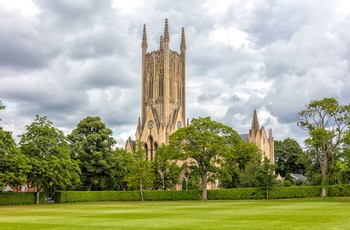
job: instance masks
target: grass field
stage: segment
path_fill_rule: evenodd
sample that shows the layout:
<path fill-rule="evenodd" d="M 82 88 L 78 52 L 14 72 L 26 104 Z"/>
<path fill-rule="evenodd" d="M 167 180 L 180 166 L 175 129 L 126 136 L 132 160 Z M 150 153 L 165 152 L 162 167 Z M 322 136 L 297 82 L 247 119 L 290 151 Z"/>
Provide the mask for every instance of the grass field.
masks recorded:
<path fill-rule="evenodd" d="M 93 203 L 49 204 L 43 205 L 0 206 L 0 229 L 75 229 L 79 230 L 88 229 L 350 229 L 350 198 L 316 198 L 312 199 L 264 200 L 232 201 L 184 201 L 162 202 L 115 202 Z"/>

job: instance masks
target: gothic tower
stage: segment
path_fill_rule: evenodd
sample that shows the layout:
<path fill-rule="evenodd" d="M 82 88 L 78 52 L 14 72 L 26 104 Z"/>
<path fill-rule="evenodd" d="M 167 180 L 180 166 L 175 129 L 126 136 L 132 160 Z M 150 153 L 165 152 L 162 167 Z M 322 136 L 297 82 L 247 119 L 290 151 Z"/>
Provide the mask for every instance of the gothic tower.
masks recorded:
<path fill-rule="evenodd" d="M 263 126 L 260 128 L 256 110 L 254 109 L 253 117 L 252 121 L 251 128 L 249 131 L 248 137 L 248 141 L 257 145 L 262 152 L 262 157 L 267 157 L 273 165 L 275 163 L 274 160 L 274 140 L 272 134 L 272 129 L 269 129 L 269 136 L 267 136 L 266 132 Z"/>
<path fill-rule="evenodd" d="M 141 117 L 139 117 L 135 136 L 137 141 L 139 140 L 145 143 L 145 147 L 148 159 L 153 160 L 157 147 L 163 143 L 168 144 L 169 136 L 178 129 L 186 125 L 186 62 L 186 45 L 184 28 L 182 28 L 180 49 L 180 53 L 169 49 L 170 40 L 168 24 L 167 18 L 165 21 L 164 34 L 160 38 L 159 50 L 148 52 L 148 45 L 147 41 L 146 24 L 143 28 L 143 33 L 141 46 L 142 50 L 142 61 L 141 82 L 142 86 L 141 99 Z M 126 144 L 126 148 L 130 150 L 131 144 L 130 138 Z"/>

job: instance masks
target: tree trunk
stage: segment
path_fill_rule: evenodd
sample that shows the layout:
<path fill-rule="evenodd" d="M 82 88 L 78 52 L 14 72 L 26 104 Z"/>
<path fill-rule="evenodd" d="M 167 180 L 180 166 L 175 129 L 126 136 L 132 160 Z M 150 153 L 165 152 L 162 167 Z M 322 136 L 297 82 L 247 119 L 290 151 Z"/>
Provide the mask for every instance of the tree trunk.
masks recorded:
<path fill-rule="evenodd" d="M 38 204 L 40 203 L 40 194 L 41 186 L 35 188 L 37 189 L 36 192 L 36 198 L 35 203 Z"/>
<path fill-rule="evenodd" d="M 92 185 L 93 184 L 89 184 L 88 186 L 87 184 L 87 189 L 85 190 L 90 191 L 91 191 Z"/>
<path fill-rule="evenodd" d="M 269 188 L 267 186 L 266 188 L 266 199 L 268 200 L 269 199 L 269 195 L 268 192 Z"/>
<path fill-rule="evenodd" d="M 141 178 L 140 183 L 140 189 L 141 201 L 144 201 L 143 193 L 142 180 Z"/>
<path fill-rule="evenodd" d="M 328 156 L 329 155 L 325 154 L 323 162 L 321 166 L 322 184 L 321 182 L 322 190 L 321 196 L 322 198 L 327 197 L 327 193 L 325 187 L 327 179 L 327 172 L 328 160 Z"/>
<path fill-rule="evenodd" d="M 202 199 L 203 201 L 207 200 L 207 177 L 206 173 L 202 173 L 201 178 L 202 176 L 201 180 L 202 178 Z"/>

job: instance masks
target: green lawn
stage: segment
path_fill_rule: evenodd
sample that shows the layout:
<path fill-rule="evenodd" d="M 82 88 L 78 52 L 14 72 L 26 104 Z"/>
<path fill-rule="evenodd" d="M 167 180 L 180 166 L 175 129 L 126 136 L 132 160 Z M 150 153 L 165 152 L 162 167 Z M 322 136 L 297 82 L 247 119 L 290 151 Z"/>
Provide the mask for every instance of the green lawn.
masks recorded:
<path fill-rule="evenodd" d="M 350 198 L 316 198 L 312 199 L 264 200 L 232 201 L 184 201 L 162 202 L 112 202 L 56 204 L 12 206 L 0 206 L 0 229 L 75 229 L 79 230 L 88 229 L 270 229 L 350 229 Z"/>

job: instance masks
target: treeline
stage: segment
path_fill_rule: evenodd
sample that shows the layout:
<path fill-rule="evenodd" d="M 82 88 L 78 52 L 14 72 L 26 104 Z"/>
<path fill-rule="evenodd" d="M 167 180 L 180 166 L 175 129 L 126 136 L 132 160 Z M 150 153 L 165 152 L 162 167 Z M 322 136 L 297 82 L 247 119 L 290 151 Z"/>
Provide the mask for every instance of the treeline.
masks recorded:
<path fill-rule="evenodd" d="M 312 101 L 299 114 L 299 126 L 307 131 L 309 136 L 305 141 L 306 149 L 302 150 L 298 143 L 294 140 L 275 141 L 275 164 L 270 164 L 270 160 L 261 158 L 261 151 L 253 144 L 242 140 L 236 131 L 230 127 L 212 120 L 208 117 L 193 119 L 188 127 L 181 128 L 170 136 L 169 145 L 160 145 L 153 161 L 147 161 L 143 143 L 137 142 L 133 154 L 116 147 L 116 142 L 112 136 L 112 131 L 97 117 L 85 117 L 69 135 L 65 136 L 61 130 L 57 129 L 47 117 L 36 116 L 32 124 L 25 126 L 26 132 L 19 136 L 19 144 L 14 141 L 11 132 L 0 129 L 0 187 L 26 185 L 30 187 L 36 187 L 38 192 L 49 188 L 55 190 L 120 190 L 140 190 L 142 198 L 142 190 L 171 190 L 184 181 L 184 188 L 190 190 L 202 189 L 202 199 L 207 200 L 207 183 L 218 183 L 221 188 L 265 187 L 267 193 L 271 186 L 289 186 L 295 182 L 289 177 L 290 173 L 302 173 L 308 178 L 308 182 L 297 182 L 301 185 L 320 185 L 324 187 L 330 184 L 349 183 L 350 177 L 350 133 L 349 129 L 350 105 L 341 106 L 333 97 L 317 101 Z M 286 178 L 284 183 L 275 181 L 277 173 Z M 5 108 L 0 100 L 0 110 Z"/>

